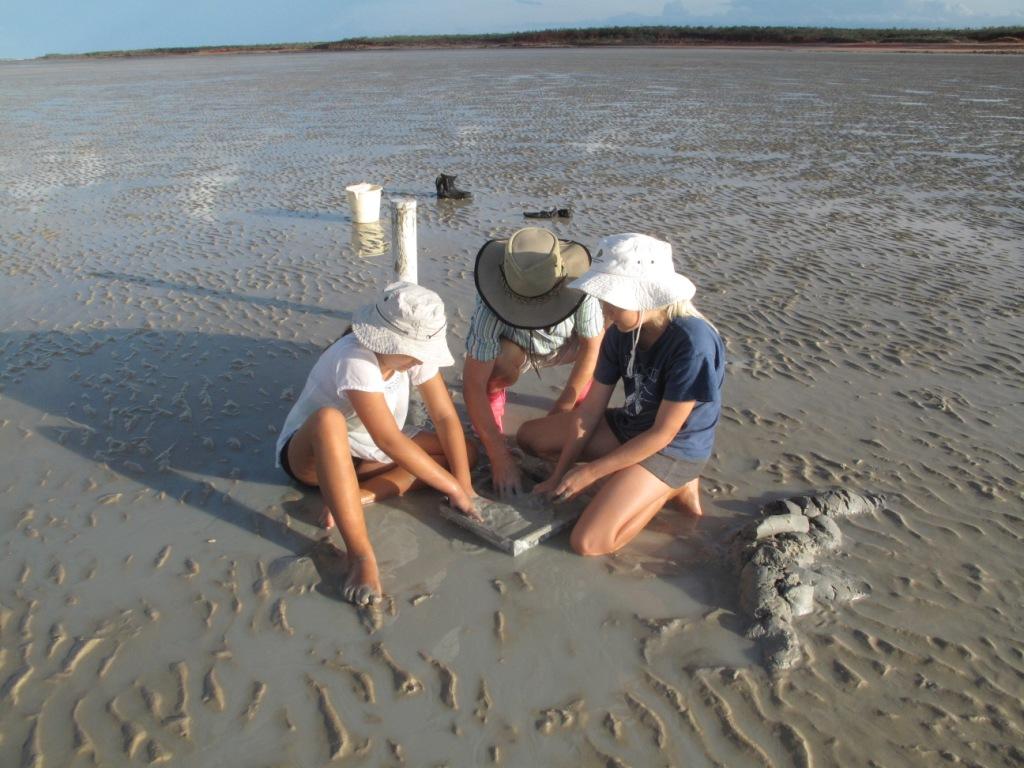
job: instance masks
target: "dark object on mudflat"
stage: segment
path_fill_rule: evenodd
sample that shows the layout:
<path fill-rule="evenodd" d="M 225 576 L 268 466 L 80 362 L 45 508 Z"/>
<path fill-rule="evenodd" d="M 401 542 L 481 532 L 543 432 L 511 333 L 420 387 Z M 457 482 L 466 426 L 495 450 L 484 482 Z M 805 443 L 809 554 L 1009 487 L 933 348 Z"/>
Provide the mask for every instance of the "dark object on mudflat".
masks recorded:
<path fill-rule="evenodd" d="M 481 497 L 477 498 L 477 509 L 483 519 L 479 522 L 468 517 L 443 502 L 440 506 L 440 513 L 442 517 L 472 532 L 497 548 L 515 557 L 532 548 L 574 523 L 582 512 L 585 502 L 577 500 L 555 506 L 545 500 L 524 493 L 507 503 Z"/>
<path fill-rule="evenodd" d="M 536 219 L 571 218 L 573 214 L 572 208 L 558 208 L 554 208 L 538 211 L 524 211 L 523 216 L 527 218 Z"/>
<path fill-rule="evenodd" d="M 438 199 L 468 200 L 472 198 L 472 193 L 467 191 L 458 189 L 455 185 L 457 176 L 442 173 L 435 178 L 435 186 Z"/>
<path fill-rule="evenodd" d="M 735 534 L 731 547 L 733 563 L 739 575 L 740 605 L 750 620 L 745 636 L 760 640 L 764 664 L 770 673 L 777 674 L 798 664 L 804 656 L 794 624 L 795 618 L 812 612 L 816 604 L 850 602 L 866 595 L 868 589 L 831 565 L 815 563 L 819 555 L 839 548 L 843 537 L 836 520 L 880 509 L 884 497 L 841 490 L 831 490 L 819 495 L 794 497 L 771 502 L 761 509 L 761 517 L 750 522 Z"/>
<path fill-rule="evenodd" d="M 482 490 L 485 495 L 477 498 L 477 509 L 483 519 L 478 522 L 453 509 L 443 500 L 440 506 L 441 516 L 470 531 L 497 548 L 515 557 L 573 524 L 583 511 L 588 499 L 578 497 L 566 502 L 555 504 L 544 498 L 527 492 L 505 502 L 496 499 L 489 468 L 478 467 L 474 475 L 474 486 Z M 524 457 L 522 463 L 524 477 L 531 486 L 546 478 L 550 468 L 538 460 Z"/>

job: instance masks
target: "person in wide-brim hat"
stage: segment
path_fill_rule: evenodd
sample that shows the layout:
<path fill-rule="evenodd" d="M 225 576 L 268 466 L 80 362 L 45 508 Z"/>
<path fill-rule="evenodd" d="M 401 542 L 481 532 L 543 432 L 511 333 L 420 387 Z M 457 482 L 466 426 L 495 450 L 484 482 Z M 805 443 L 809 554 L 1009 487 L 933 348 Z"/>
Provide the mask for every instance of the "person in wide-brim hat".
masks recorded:
<path fill-rule="evenodd" d="M 509 237 L 487 241 L 477 253 L 474 271 L 478 297 L 467 337 L 467 357 L 463 375 L 464 395 L 471 422 L 491 460 L 495 487 L 501 495 L 521 491 L 522 482 L 518 464 L 508 449 L 502 431 L 507 388 L 513 385 L 525 371 L 563 365 L 572 366 L 567 380 L 551 412 L 569 411 L 587 394 L 605 326 L 598 302 L 569 284 L 587 271 L 592 261 L 587 248 L 576 241 L 561 239 L 545 228 L 527 227 L 512 233 Z"/>
<path fill-rule="evenodd" d="M 591 268 L 569 285 L 599 300 L 609 326 L 602 343 L 592 391 L 577 413 L 552 415 L 523 424 L 517 436 L 520 446 L 530 454 L 559 457 L 551 476 L 534 489 L 556 501 L 571 498 L 603 481 L 572 531 L 569 543 L 576 552 L 587 555 L 609 554 L 627 544 L 668 502 L 691 516 L 700 516 L 699 477 L 712 452 L 725 374 L 725 348 L 717 331 L 692 304 L 697 289 L 689 279 L 675 271 L 670 244 L 647 235 L 628 233 L 601 239 Z M 626 402 L 620 408 L 607 408 L 613 391 L 619 380 L 623 381 Z"/>
<path fill-rule="evenodd" d="M 501 320 L 513 327 L 536 330 L 549 328 L 563 321 L 575 312 L 585 297 L 585 293 L 567 284 L 585 273 L 591 264 L 590 254 L 582 244 L 568 240 L 561 240 L 545 228 L 529 227 L 517 231 L 508 238 L 488 241 L 479 249 L 474 269 L 474 278 L 480 298 Z"/>
<path fill-rule="evenodd" d="M 350 569 L 344 584 L 335 585 L 343 598 L 361 606 L 381 598 L 380 578 L 361 506 L 406 491 L 418 483 L 428 485 L 449 497 L 451 505 L 470 516 L 477 516 L 469 471 L 476 455 L 468 444 L 439 368 L 454 364 L 446 339 L 447 327 L 443 303 L 436 293 L 413 283 L 399 282 L 389 285 L 380 297 L 356 310 L 351 328 L 321 354 L 285 421 L 276 445 L 277 464 L 299 485 L 319 487 L 326 506 L 321 524 L 330 527 L 336 524 L 344 540 Z M 432 418 L 436 433 L 406 424 L 411 386 L 416 385 Z"/>

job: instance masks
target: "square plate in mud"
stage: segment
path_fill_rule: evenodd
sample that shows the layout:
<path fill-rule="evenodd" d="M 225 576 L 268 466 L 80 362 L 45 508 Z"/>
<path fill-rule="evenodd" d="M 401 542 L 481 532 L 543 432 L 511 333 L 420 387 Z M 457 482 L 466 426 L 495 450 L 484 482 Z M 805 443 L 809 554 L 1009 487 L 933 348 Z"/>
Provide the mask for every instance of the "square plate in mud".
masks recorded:
<path fill-rule="evenodd" d="M 488 495 L 481 495 L 477 501 L 477 508 L 483 518 L 482 523 L 471 519 L 449 506 L 447 502 L 441 502 L 440 512 L 443 517 L 470 531 L 505 552 L 517 556 L 570 525 L 579 517 L 586 503 L 585 499 L 576 499 L 555 505 L 546 499 L 526 493 L 512 499 L 508 503 L 489 498 L 494 492 L 488 476 L 485 481 L 477 484 Z M 524 468 L 524 474 L 531 489 L 541 478 Z"/>

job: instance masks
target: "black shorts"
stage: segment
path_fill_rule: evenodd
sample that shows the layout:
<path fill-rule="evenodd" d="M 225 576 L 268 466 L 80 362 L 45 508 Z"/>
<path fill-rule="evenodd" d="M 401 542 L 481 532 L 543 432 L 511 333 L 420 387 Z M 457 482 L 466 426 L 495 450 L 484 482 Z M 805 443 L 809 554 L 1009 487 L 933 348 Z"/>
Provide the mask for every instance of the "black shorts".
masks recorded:
<path fill-rule="evenodd" d="M 314 487 L 296 477 L 290 466 L 288 455 L 288 451 L 293 435 L 284 443 L 279 456 L 279 461 L 283 470 L 294 482 L 306 487 Z"/>
<path fill-rule="evenodd" d="M 639 465 L 643 467 L 659 480 L 674 489 L 678 489 L 695 479 L 699 478 L 707 460 L 692 460 L 673 457 L 658 452 L 641 461 Z M 614 437 L 623 445 L 629 438 L 618 429 L 613 414 L 613 409 L 607 409 L 605 413 L 605 420 Z"/>

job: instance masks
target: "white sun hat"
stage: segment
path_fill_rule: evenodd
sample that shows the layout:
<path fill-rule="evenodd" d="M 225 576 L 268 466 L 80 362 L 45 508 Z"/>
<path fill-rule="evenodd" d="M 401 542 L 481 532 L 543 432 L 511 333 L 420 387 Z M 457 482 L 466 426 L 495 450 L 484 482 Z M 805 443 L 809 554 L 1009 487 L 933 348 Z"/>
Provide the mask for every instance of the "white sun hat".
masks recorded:
<path fill-rule="evenodd" d="M 680 301 L 692 299 L 697 289 L 690 280 L 674 270 L 671 244 L 643 234 L 626 233 L 601 238 L 590 269 L 568 285 L 616 307 L 633 311 L 658 309 Z"/>
<path fill-rule="evenodd" d="M 413 357 L 425 364 L 441 367 L 454 365 L 454 361 L 446 341 L 447 326 L 443 302 L 435 292 L 411 282 L 397 282 L 388 285 L 380 299 L 357 310 L 353 318 L 352 330 L 359 341 L 369 350 L 383 354 L 401 354 Z"/>

